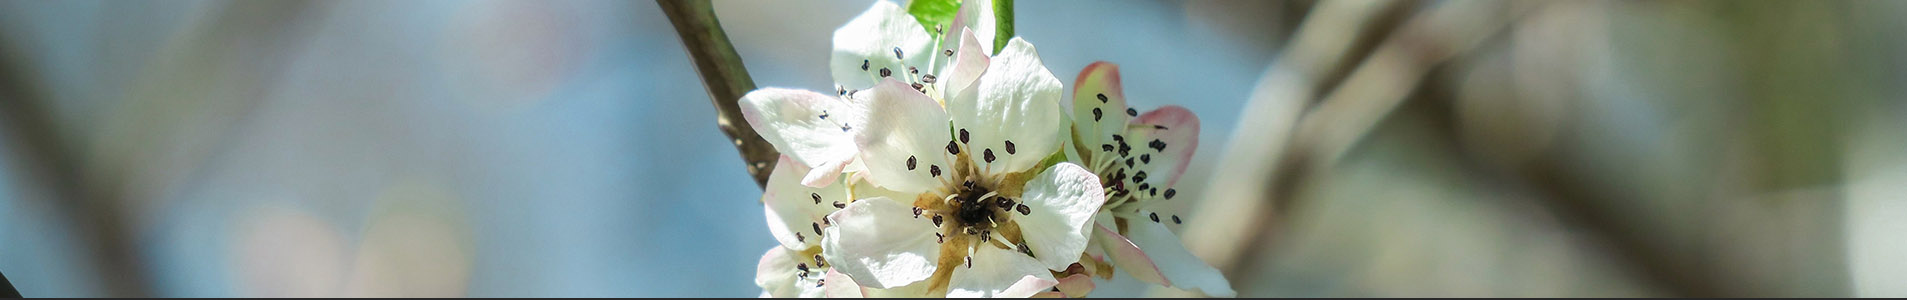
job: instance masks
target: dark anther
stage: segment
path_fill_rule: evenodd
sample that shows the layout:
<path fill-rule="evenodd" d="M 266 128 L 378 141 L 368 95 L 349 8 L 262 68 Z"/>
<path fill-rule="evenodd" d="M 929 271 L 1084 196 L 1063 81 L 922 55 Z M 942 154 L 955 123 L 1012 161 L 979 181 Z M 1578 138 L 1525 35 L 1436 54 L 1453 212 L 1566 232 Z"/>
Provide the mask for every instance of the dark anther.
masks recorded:
<path fill-rule="evenodd" d="M 1016 203 L 1011 200 L 1004 197 L 995 197 L 997 200 L 995 204 L 1001 208 L 1011 208 Z"/>
<path fill-rule="evenodd" d="M 879 75 L 882 77 L 890 77 L 892 72 L 889 68 L 881 68 L 879 71 Z"/>
<path fill-rule="evenodd" d="M 1134 174 L 1132 178 L 1134 183 L 1145 181 L 1147 177 L 1148 177 L 1146 172 L 1144 171 L 1139 171 Z"/>
<path fill-rule="evenodd" d="M 959 155 L 960 151 L 955 141 L 949 141 L 946 147 L 946 149 L 950 154 L 955 155 Z"/>
<path fill-rule="evenodd" d="M 1175 224 L 1182 224 L 1182 222 L 1179 216 L 1174 215 L 1170 217 Z"/>
<path fill-rule="evenodd" d="M 949 49 L 943 51 L 943 54 L 947 56 L 953 56 L 955 50 Z"/>
<path fill-rule="evenodd" d="M 894 47 L 893 50 L 897 59 L 902 59 L 903 54 L 901 49 L 898 47 Z"/>
<path fill-rule="evenodd" d="M 1150 161 L 1150 157 L 1149 154 L 1142 154 L 1139 158 L 1141 163 L 1148 163 L 1148 165 Z"/>
<path fill-rule="evenodd" d="M 1159 222 L 1160 220 L 1156 212 L 1154 213 L 1150 213 L 1150 219 L 1155 222 Z"/>
<path fill-rule="evenodd" d="M 813 200 L 815 204 L 820 204 L 822 200 L 821 201 L 821 196 L 818 195 L 818 193 L 811 193 L 811 197 Z"/>
<path fill-rule="evenodd" d="M 1006 140 L 1005 142 L 1004 140 L 1005 149 L 1008 154 L 1015 154 L 1016 152 L 1015 144 L 1011 141 L 1010 140 Z"/>
<path fill-rule="evenodd" d="M 922 76 L 921 79 L 922 82 L 931 84 L 936 82 L 937 77 L 931 74 L 927 74 Z"/>
<path fill-rule="evenodd" d="M 1094 116 L 1094 121 L 1100 121 L 1102 117 L 1102 110 L 1099 108 L 1093 108 L 1092 112 Z"/>
<path fill-rule="evenodd" d="M 845 203 L 839 202 L 838 201 L 833 203 L 833 206 L 837 208 L 843 208 L 847 205 Z"/>
<path fill-rule="evenodd" d="M 958 129 L 958 136 L 960 143 L 969 143 L 969 134 L 968 130 L 964 129 Z"/>
<path fill-rule="evenodd" d="M 941 175 L 941 172 L 937 165 L 930 165 L 930 175 L 934 177 L 937 177 Z"/>
<path fill-rule="evenodd" d="M 1024 204 L 1020 204 L 1016 206 L 1016 210 L 1022 214 L 1022 215 L 1026 215 L 1030 214 L 1030 207 Z"/>
<path fill-rule="evenodd" d="M 909 73 L 912 74 L 917 74 L 919 73 L 917 68 L 912 66 L 909 66 L 908 69 Z"/>
<path fill-rule="evenodd" d="M 1167 144 L 1159 140 L 1155 139 L 1147 145 L 1157 151 L 1162 151 L 1166 148 Z"/>
<path fill-rule="evenodd" d="M 937 228 L 943 224 L 943 217 L 940 215 L 935 215 L 932 217 L 932 221 Z"/>
<path fill-rule="evenodd" d="M 990 163 L 994 161 L 996 157 L 993 153 L 990 148 L 988 149 L 984 149 L 983 152 L 983 158 L 985 162 Z"/>
<path fill-rule="evenodd" d="M 811 223 L 812 228 L 817 235 L 823 235 L 819 223 Z"/>
<path fill-rule="evenodd" d="M 923 211 L 923 209 L 919 207 L 913 207 L 912 212 L 913 212 L 913 216 L 914 218 L 918 218 L 922 215 Z"/>
<path fill-rule="evenodd" d="M 1097 99 L 1101 101 L 1103 102 L 1101 103 L 1107 103 L 1109 100 L 1107 96 L 1102 93 L 1098 93 L 1100 94 L 1096 94 Z"/>
<path fill-rule="evenodd" d="M 1108 152 L 1116 151 L 1115 150 L 1114 146 L 1110 144 L 1102 144 L 1102 150 Z"/>
<path fill-rule="evenodd" d="M 1169 189 L 1166 189 L 1164 193 L 1164 198 L 1169 199 L 1173 198 L 1176 194 L 1176 190 L 1168 188 Z"/>
<path fill-rule="evenodd" d="M 915 169 L 916 167 L 916 157 L 914 156 L 910 156 L 907 160 L 905 165 L 907 169 L 907 170 L 911 171 Z"/>
<path fill-rule="evenodd" d="M 1126 113 L 1130 116 L 1137 116 L 1137 112 L 1136 109 L 1131 108 L 1127 108 Z"/>
<path fill-rule="evenodd" d="M 864 71 L 866 71 L 870 69 L 869 61 L 864 59 L 863 64 L 860 68 Z"/>

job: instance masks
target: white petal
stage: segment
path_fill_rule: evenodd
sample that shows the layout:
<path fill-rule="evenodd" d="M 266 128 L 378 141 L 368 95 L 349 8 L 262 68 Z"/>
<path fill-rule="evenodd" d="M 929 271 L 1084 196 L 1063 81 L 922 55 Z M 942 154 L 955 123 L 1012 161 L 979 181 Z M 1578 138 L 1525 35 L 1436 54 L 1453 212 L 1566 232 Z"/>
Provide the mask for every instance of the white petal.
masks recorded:
<path fill-rule="evenodd" d="M 879 70 L 887 67 L 894 78 L 902 78 L 909 65 L 927 69 L 933 58 L 933 40 L 915 18 L 905 12 L 896 4 L 885 1 L 875 1 L 873 6 L 835 31 L 833 37 L 833 50 L 830 61 L 830 68 L 837 84 L 852 90 L 861 90 L 873 87 L 881 78 Z M 896 57 L 895 49 L 901 49 L 901 58 Z"/>
<path fill-rule="evenodd" d="M 1134 278 L 1144 282 L 1162 285 L 1171 286 L 1171 283 L 1146 253 L 1124 236 L 1117 233 L 1105 226 L 1094 226 L 1097 228 L 1094 242 L 1099 244 L 1115 266 Z"/>
<path fill-rule="evenodd" d="M 1128 220 L 1125 236 L 1148 256 L 1175 288 L 1199 291 L 1209 296 L 1222 297 L 1233 297 L 1237 295 L 1220 272 L 1189 252 L 1184 246 L 1178 236 L 1169 231 L 1162 223 L 1153 222 L 1141 213 L 1121 216 Z"/>
<path fill-rule="evenodd" d="M 1093 217 L 1105 201 L 1102 187 L 1097 176 L 1072 163 L 1061 163 L 1051 167 L 1028 182 L 1021 197 L 1025 204 L 1031 208 L 1029 214 L 1015 217 L 1027 244 L 1042 265 L 1052 270 L 1063 270 L 1078 259 L 1088 244 L 1093 224 Z"/>
<path fill-rule="evenodd" d="M 928 295 L 928 287 L 931 281 L 924 281 L 904 286 L 885 289 L 881 289 L 863 288 L 864 295 L 871 298 L 912 298 L 933 297 L 937 295 Z"/>
<path fill-rule="evenodd" d="M 1078 130 L 1080 146 L 1084 147 L 1082 155 L 1088 158 L 1108 157 L 1104 153 L 1102 145 L 1118 146 L 1110 137 L 1115 134 L 1125 134 L 1127 123 L 1130 117 L 1126 112 L 1127 106 L 1117 65 L 1099 60 L 1082 69 L 1074 86 L 1074 96 L 1069 103 L 1074 125 Z M 1101 100 L 1102 95 L 1106 100 Z"/>
<path fill-rule="evenodd" d="M 957 93 L 968 90 L 985 72 L 990 60 L 987 48 L 979 42 L 972 31 L 963 28 L 958 31 L 957 38 L 953 40 L 958 43 L 953 61 L 943 73 L 942 77 L 937 79 L 937 84 L 941 85 L 939 89 L 943 93 L 942 98 L 951 99 L 955 97 Z"/>
<path fill-rule="evenodd" d="M 982 244 L 969 256 L 971 267 L 964 265 L 953 271 L 948 287 L 947 297 L 952 298 L 1000 297 L 1004 298 L 1021 298 L 1028 297 L 1052 287 L 1058 283 L 1045 268 L 1040 267 L 1040 262 L 1021 253 Z"/>
<path fill-rule="evenodd" d="M 992 57 L 986 70 L 972 90 L 978 93 L 973 101 L 967 101 L 965 95 L 948 100 L 947 106 L 956 130 L 965 129 L 971 132 L 970 148 L 978 158 L 985 150 L 993 150 L 999 159 L 992 163 L 976 160 L 983 168 L 993 173 L 1017 172 L 1029 169 L 1057 150 L 1067 129 L 1058 101 L 1062 92 L 1061 82 L 1043 66 L 1033 46 L 1021 39 L 1015 38 L 996 56 Z M 1007 151 L 1006 142 L 1011 142 L 1015 151 Z"/>
<path fill-rule="evenodd" d="M 744 117 L 751 127 L 780 152 L 791 156 L 804 165 L 821 172 L 840 172 L 839 165 L 851 160 L 857 153 L 852 129 L 859 127 L 865 118 L 864 108 L 838 97 L 802 90 L 774 88 L 761 88 L 744 95 L 740 102 Z M 825 165 L 829 168 L 817 168 Z"/>
<path fill-rule="evenodd" d="M 797 262 L 792 258 L 793 251 L 780 247 L 771 247 L 759 261 L 757 277 L 754 282 L 764 290 L 764 297 L 790 298 L 798 296 L 800 291 L 796 286 L 796 282 L 798 270 L 796 266 Z"/>
<path fill-rule="evenodd" d="M 975 32 L 981 43 L 977 46 L 990 54 L 993 49 L 993 42 L 997 36 L 996 23 L 996 14 L 993 9 L 991 0 L 966 0 L 961 5 L 952 24 L 953 29 L 966 29 Z M 956 32 L 956 30 L 950 30 L 946 32 Z"/>
<path fill-rule="evenodd" d="M 827 228 L 823 243 L 824 255 L 834 269 L 845 273 L 863 286 L 871 288 L 888 288 L 902 286 L 923 280 L 932 275 L 939 255 L 939 245 L 936 241 L 936 229 L 929 220 L 912 216 L 912 206 L 883 197 L 859 200 L 828 217 L 835 226 Z"/>
<path fill-rule="evenodd" d="M 1134 149 L 1128 157 L 1142 158 L 1135 170 L 1148 172 L 1147 182 L 1163 191 L 1167 187 L 1174 186 L 1184 172 L 1197 148 L 1200 125 L 1197 116 L 1184 107 L 1169 105 L 1145 113 L 1132 121 L 1134 126 L 1129 142 Z M 1127 186 L 1136 186 L 1139 182 L 1135 181 Z"/>
<path fill-rule="evenodd" d="M 772 236 L 785 247 L 789 249 L 804 249 L 821 243 L 821 233 L 815 232 L 816 228 L 825 227 L 823 220 L 827 215 L 837 210 L 832 204 L 851 202 L 845 184 L 832 184 L 822 188 L 813 188 L 800 183 L 802 174 L 807 173 L 806 167 L 794 162 L 788 156 L 783 155 L 773 171 L 763 196 L 765 216 Z"/>
<path fill-rule="evenodd" d="M 864 298 L 864 288 L 860 287 L 852 278 L 837 270 L 830 269 L 825 275 L 824 297 L 829 298 Z"/>
<path fill-rule="evenodd" d="M 868 117 L 866 126 L 857 132 L 855 143 L 862 149 L 860 158 L 869 171 L 868 180 L 879 186 L 895 191 L 915 193 L 923 192 L 941 184 L 930 172 L 934 169 L 941 169 L 943 175 L 950 174 L 951 170 L 945 146 L 951 139 L 947 130 L 948 116 L 937 102 L 906 85 L 894 80 L 887 80 L 864 94 L 862 101 L 866 102 Z M 908 163 L 911 158 L 914 162 L 910 168 Z"/>

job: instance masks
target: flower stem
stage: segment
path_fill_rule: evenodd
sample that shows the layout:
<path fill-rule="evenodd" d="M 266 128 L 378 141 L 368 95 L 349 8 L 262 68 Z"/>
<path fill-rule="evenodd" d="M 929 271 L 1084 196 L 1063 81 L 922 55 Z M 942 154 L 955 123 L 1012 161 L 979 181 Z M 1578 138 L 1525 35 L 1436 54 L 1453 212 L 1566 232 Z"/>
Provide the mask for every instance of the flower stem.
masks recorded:
<path fill-rule="evenodd" d="M 756 88 L 741 59 L 729 41 L 714 13 L 711 2 L 707 0 L 656 0 L 658 4 L 674 26 L 704 83 L 717 110 L 717 125 L 734 143 L 747 166 L 749 172 L 760 186 L 764 186 L 780 154 L 743 121 L 738 102 L 744 94 Z"/>

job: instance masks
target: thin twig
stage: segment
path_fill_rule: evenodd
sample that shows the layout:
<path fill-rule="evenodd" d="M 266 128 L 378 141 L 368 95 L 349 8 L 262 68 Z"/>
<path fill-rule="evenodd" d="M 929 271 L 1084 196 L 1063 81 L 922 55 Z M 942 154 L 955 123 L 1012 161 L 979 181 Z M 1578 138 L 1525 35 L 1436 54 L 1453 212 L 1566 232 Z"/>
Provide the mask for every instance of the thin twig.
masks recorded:
<path fill-rule="evenodd" d="M 120 297 L 152 295 L 144 264 L 140 262 L 136 239 L 125 217 L 128 213 L 116 200 L 115 189 L 89 188 L 78 153 L 72 146 L 77 143 L 65 139 L 54 119 L 43 90 L 26 74 L 31 74 L 21 61 L 24 56 L 13 49 L 0 49 L 0 121 L 14 149 L 16 166 L 34 180 L 42 180 L 49 191 L 49 201 L 58 216 L 53 222 L 62 222 L 80 243 L 78 251 L 88 251 L 100 261 L 90 262 L 102 295 Z M 0 40 L 0 46 L 12 46 L 14 41 Z M 9 282 L 6 289 L 13 290 Z"/>
<path fill-rule="evenodd" d="M 1267 247 L 1303 181 L 1328 167 L 1365 136 L 1414 90 L 1431 68 L 1469 50 L 1488 37 L 1502 31 L 1514 18 L 1510 3 L 1502 1 L 1443 1 L 1411 17 L 1364 59 L 1335 87 L 1312 86 L 1334 72 L 1343 57 L 1327 51 L 1348 49 L 1354 40 L 1339 37 L 1358 34 L 1384 19 L 1386 9 L 1396 9 L 1402 1 L 1384 1 L 1390 4 L 1324 2 L 1312 12 L 1317 20 L 1307 20 L 1292 47 L 1262 80 L 1246 110 L 1239 128 L 1255 128 L 1238 132 L 1223 158 L 1226 163 L 1207 192 L 1196 223 L 1186 229 L 1189 250 L 1219 267 L 1235 282 L 1250 282 L 1245 270 L 1256 266 L 1263 247 Z M 1307 111 L 1304 105 L 1319 91 L 1330 91 L 1315 107 Z"/>
<path fill-rule="evenodd" d="M 729 137 L 746 163 L 749 172 L 761 187 L 765 185 L 771 172 L 780 154 L 748 125 L 744 123 L 739 104 L 741 97 L 757 87 L 746 71 L 741 59 L 728 39 L 715 15 L 712 5 L 709 0 L 656 0 L 658 4 L 674 26 L 704 83 L 718 112 L 716 122 L 721 131 Z"/>

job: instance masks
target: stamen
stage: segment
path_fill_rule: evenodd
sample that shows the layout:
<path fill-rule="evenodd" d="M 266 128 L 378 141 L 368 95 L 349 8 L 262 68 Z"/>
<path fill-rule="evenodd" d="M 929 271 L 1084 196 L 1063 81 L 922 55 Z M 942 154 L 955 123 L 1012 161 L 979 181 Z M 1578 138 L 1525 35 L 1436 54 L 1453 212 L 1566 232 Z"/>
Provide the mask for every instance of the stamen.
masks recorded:
<path fill-rule="evenodd" d="M 893 50 L 897 59 L 903 59 L 902 56 L 902 50 L 898 47 L 894 47 Z"/>
<path fill-rule="evenodd" d="M 1138 113 L 1137 113 L 1136 109 L 1131 108 L 1127 108 L 1126 112 L 1129 116 L 1133 116 L 1136 117 Z"/>
<path fill-rule="evenodd" d="M 1169 199 L 1173 198 L 1176 194 L 1176 190 L 1168 188 L 1169 189 L 1166 189 L 1164 193 L 1164 197 L 1165 199 Z"/>
<path fill-rule="evenodd" d="M 945 149 L 951 154 L 953 155 L 957 155 L 961 152 L 955 141 L 949 141 Z"/>
<path fill-rule="evenodd" d="M 905 165 L 907 169 L 907 170 L 911 171 L 916 169 L 916 157 L 914 156 L 910 156 L 906 161 Z"/>
<path fill-rule="evenodd" d="M 988 163 L 992 163 L 996 158 L 990 148 L 983 150 L 983 159 Z"/>
<path fill-rule="evenodd" d="M 1163 151 L 1167 145 L 1163 142 L 1161 140 L 1155 139 L 1148 144 L 1149 147 L 1153 148 L 1158 151 Z"/>
<path fill-rule="evenodd" d="M 913 211 L 912 209 L 914 219 L 915 218 L 919 218 L 923 214 L 923 209 L 919 207 L 913 207 Z"/>
<path fill-rule="evenodd" d="M 1159 222 L 1160 220 L 1157 213 L 1155 211 L 1154 213 L 1150 213 L 1150 219 L 1155 222 Z"/>
<path fill-rule="evenodd" d="M 930 165 L 930 175 L 934 177 L 939 177 L 941 174 L 940 168 L 936 165 Z"/>
<path fill-rule="evenodd" d="M 1176 215 L 1172 215 L 1171 218 L 1174 224 L 1182 224 L 1181 218 L 1180 217 Z"/>
<path fill-rule="evenodd" d="M 1097 99 L 1101 101 L 1103 102 L 1101 103 L 1107 103 L 1109 100 L 1107 96 L 1102 93 L 1098 93 L 1100 94 L 1096 94 Z"/>
<path fill-rule="evenodd" d="M 936 227 L 938 227 L 942 226 L 943 222 L 943 216 L 937 214 L 933 216 L 932 217 L 932 221 Z"/>
<path fill-rule="evenodd" d="M 869 61 L 864 59 L 861 69 L 864 71 L 866 71 L 870 69 L 870 66 Z"/>
<path fill-rule="evenodd" d="M 812 228 L 817 235 L 824 235 L 822 231 L 821 232 L 820 224 L 816 223 L 811 223 Z"/>
<path fill-rule="evenodd" d="M 820 204 L 822 200 L 820 195 L 817 194 L 819 193 L 811 193 L 811 196 L 815 204 Z"/>
<path fill-rule="evenodd" d="M 937 77 L 931 74 L 927 74 L 922 76 L 921 79 L 922 82 L 930 84 L 935 83 L 937 79 Z"/>
<path fill-rule="evenodd" d="M 955 50 L 949 49 L 943 51 L 943 54 L 950 57 L 954 55 L 954 51 Z"/>
<path fill-rule="evenodd" d="M 1015 146 L 1013 142 L 1009 140 L 1005 140 L 1005 148 L 1006 152 L 1010 155 L 1016 153 Z"/>
<path fill-rule="evenodd" d="M 884 78 L 886 77 L 890 77 L 892 73 L 890 69 L 888 68 L 881 68 L 879 71 L 879 75 Z"/>
<path fill-rule="evenodd" d="M 1024 204 L 1018 204 L 1016 208 L 1017 211 L 1023 215 L 1029 215 L 1030 213 L 1030 207 Z"/>
<path fill-rule="evenodd" d="M 833 206 L 837 208 L 837 209 L 842 208 L 844 208 L 846 204 L 845 204 L 841 202 L 837 201 L 833 203 Z"/>
<path fill-rule="evenodd" d="M 960 143 L 965 144 L 969 142 L 969 131 L 965 129 L 958 129 L 958 139 Z"/>
<path fill-rule="evenodd" d="M 1139 158 L 1142 164 L 1143 163 L 1147 163 L 1149 164 L 1150 159 L 1150 155 L 1148 154 L 1142 154 Z"/>
<path fill-rule="evenodd" d="M 1101 108 L 1096 107 L 1092 109 L 1093 116 L 1094 116 L 1093 120 L 1096 122 L 1101 120 L 1103 114 Z"/>

